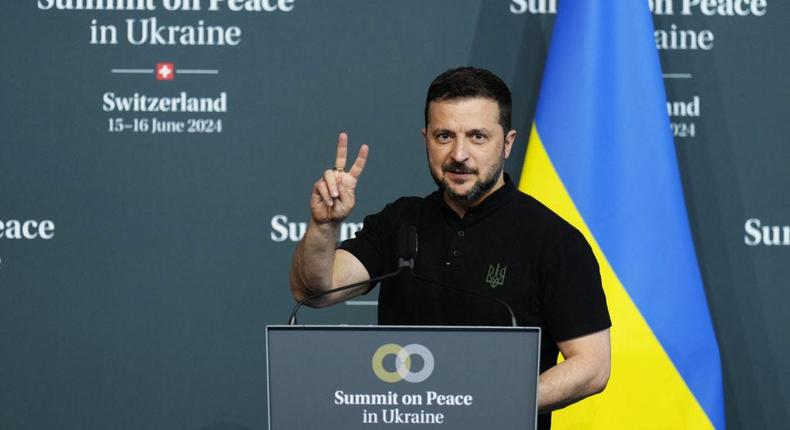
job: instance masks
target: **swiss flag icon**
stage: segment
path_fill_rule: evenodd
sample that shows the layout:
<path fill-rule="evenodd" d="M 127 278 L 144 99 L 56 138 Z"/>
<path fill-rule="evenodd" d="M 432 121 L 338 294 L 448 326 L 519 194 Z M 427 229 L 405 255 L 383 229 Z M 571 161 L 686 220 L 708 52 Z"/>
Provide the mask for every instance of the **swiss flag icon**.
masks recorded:
<path fill-rule="evenodd" d="M 155 70 L 156 74 L 156 79 L 161 81 L 162 80 L 173 80 L 175 75 L 175 68 L 174 63 L 170 62 L 161 62 L 156 64 Z"/>

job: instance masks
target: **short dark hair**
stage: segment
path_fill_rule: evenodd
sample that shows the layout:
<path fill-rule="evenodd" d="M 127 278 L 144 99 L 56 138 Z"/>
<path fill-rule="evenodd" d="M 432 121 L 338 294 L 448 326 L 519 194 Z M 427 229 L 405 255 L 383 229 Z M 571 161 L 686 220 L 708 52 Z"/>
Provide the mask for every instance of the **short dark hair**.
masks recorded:
<path fill-rule="evenodd" d="M 481 97 L 496 101 L 499 108 L 499 122 L 506 134 L 511 128 L 511 114 L 512 108 L 511 93 L 505 82 L 489 70 L 467 66 L 451 69 L 446 71 L 434 79 L 428 90 L 424 110 L 425 124 L 427 128 L 429 113 L 429 106 L 431 102 L 457 99 Z"/>

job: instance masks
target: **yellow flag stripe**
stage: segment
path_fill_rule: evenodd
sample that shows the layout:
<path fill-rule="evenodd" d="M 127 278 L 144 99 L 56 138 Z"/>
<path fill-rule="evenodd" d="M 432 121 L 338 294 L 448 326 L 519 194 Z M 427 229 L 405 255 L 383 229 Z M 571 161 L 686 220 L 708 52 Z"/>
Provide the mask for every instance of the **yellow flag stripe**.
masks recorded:
<path fill-rule="evenodd" d="M 553 414 L 552 429 L 713 429 L 712 424 L 624 288 L 574 204 L 547 154 L 536 129 L 532 126 L 527 153 L 520 181 L 519 188 L 539 200 L 581 231 L 592 247 L 600 266 L 602 280 L 613 324 L 611 331 L 612 347 L 612 371 L 609 383 L 604 392 Z"/>

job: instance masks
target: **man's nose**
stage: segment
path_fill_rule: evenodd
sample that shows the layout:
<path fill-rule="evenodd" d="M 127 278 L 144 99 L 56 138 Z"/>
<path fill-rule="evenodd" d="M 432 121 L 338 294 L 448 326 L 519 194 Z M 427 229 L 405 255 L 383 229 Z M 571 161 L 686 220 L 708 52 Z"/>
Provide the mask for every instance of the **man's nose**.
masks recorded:
<path fill-rule="evenodd" d="M 470 157 L 468 143 L 464 137 L 462 137 L 453 141 L 453 148 L 452 146 L 451 156 L 455 162 L 464 162 Z"/>

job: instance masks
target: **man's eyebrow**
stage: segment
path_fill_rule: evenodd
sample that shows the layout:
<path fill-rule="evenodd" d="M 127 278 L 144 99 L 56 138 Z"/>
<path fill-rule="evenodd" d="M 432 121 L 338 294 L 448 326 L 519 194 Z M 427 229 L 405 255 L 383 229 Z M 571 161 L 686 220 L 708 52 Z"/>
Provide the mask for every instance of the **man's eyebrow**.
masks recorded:
<path fill-rule="evenodd" d="M 432 129 L 431 132 L 433 134 L 445 133 L 450 134 L 456 134 L 451 130 L 443 128 Z"/>
<path fill-rule="evenodd" d="M 490 134 L 490 132 L 488 129 L 484 128 L 478 128 L 476 129 L 472 129 L 466 132 L 467 135 L 482 134 Z"/>

